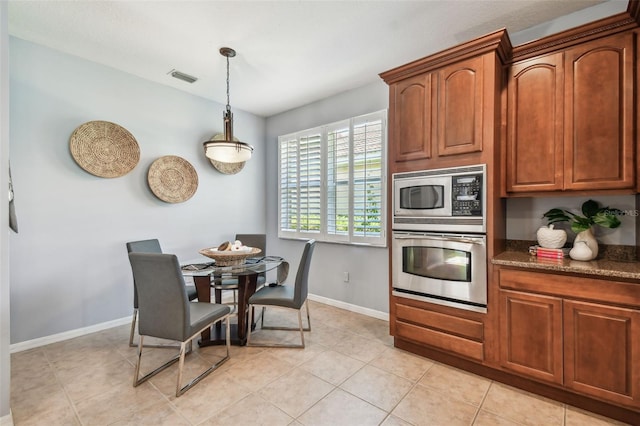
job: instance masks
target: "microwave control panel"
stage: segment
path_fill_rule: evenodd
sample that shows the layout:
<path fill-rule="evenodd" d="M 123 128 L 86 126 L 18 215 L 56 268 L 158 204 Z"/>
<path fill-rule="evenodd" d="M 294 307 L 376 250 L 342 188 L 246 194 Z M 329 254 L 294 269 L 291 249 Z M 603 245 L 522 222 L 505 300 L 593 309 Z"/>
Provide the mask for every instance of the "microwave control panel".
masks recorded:
<path fill-rule="evenodd" d="M 474 174 L 456 175 L 452 176 L 452 187 L 451 191 L 452 203 L 452 216 L 474 216 L 483 217 L 483 173 Z"/>

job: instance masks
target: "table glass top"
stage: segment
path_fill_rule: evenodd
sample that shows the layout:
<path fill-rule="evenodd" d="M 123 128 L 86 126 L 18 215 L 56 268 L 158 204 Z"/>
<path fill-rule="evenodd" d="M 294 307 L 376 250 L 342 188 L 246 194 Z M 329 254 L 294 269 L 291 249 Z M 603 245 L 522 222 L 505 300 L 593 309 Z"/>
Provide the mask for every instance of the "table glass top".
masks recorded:
<path fill-rule="evenodd" d="M 257 273 L 262 273 L 274 269 L 283 262 L 283 258 L 276 256 L 269 256 L 253 258 L 248 258 L 242 265 L 224 266 L 216 266 L 214 261 L 209 258 L 202 256 L 202 257 L 190 260 L 186 262 L 181 262 L 183 274 L 189 276 L 195 276 L 218 275 L 226 274 L 239 275 L 247 275 Z"/>

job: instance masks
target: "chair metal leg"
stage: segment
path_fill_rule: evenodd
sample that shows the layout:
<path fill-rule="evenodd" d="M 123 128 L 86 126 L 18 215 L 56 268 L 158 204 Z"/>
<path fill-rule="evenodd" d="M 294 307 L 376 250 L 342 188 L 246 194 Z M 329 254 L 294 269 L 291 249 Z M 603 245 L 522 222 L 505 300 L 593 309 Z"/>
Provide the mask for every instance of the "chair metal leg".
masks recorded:
<path fill-rule="evenodd" d="M 181 343 L 179 353 L 169 361 L 139 379 L 142 351 L 143 347 L 148 347 L 143 345 L 144 336 L 141 335 L 138 347 L 138 357 L 136 365 L 133 386 L 135 387 L 151 378 L 176 362 L 179 362 L 176 390 L 176 397 L 180 396 L 220 366 L 230 358 L 230 317 L 228 315 L 219 320 L 226 321 L 226 356 L 222 359 L 210 367 L 183 387 L 181 387 L 185 354 L 188 354 L 187 347 L 191 348 L 192 340 L 201 334 L 201 332 L 211 326 L 211 323 L 204 327 L 185 341 Z"/>
<path fill-rule="evenodd" d="M 176 390 L 176 397 L 180 396 L 207 376 L 227 361 L 230 357 L 230 317 L 228 314 L 225 318 L 226 326 L 226 356 L 222 359 L 214 364 L 183 387 L 181 387 L 184 360 L 184 356 L 186 341 L 181 344 L 179 369 Z M 194 335 L 190 337 L 188 341 L 191 342 L 195 337 L 199 336 L 202 331 L 210 326 L 207 326 Z"/>
<path fill-rule="evenodd" d="M 129 342 L 129 347 L 136 347 L 139 345 L 133 341 L 135 333 L 138 313 L 138 309 L 134 308 L 132 321 L 131 326 Z M 145 345 L 145 347 L 149 348 L 172 349 L 177 349 L 181 347 L 177 345 L 172 345 L 166 344 L 168 345 Z M 192 350 L 192 346 L 190 345 L 186 353 L 189 354 Z"/>
<path fill-rule="evenodd" d="M 129 346 L 132 347 L 138 346 L 133 342 L 135 332 L 135 328 L 137 319 L 138 309 L 134 307 L 130 333 Z"/>
<path fill-rule="evenodd" d="M 152 371 L 141 378 L 139 378 L 139 374 L 142 354 L 144 336 L 141 335 L 140 338 L 138 348 L 138 355 L 134 377 L 133 386 L 136 387 L 170 366 L 180 359 L 180 354 L 176 355 L 175 357 L 168 361 L 164 364 Z"/>
<path fill-rule="evenodd" d="M 263 327 L 263 329 L 268 330 L 279 330 L 300 331 L 301 344 L 276 344 L 278 343 L 270 344 L 259 344 L 251 343 L 251 337 L 252 333 L 251 328 L 253 313 L 252 305 L 249 305 L 249 323 L 246 346 L 259 347 L 287 348 L 305 348 L 304 335 L 304 330 L 302 320 L 302 309 L 297 309 L 298 319 L 299 328 L 291 327 Z M 262 316 L 264 319 L 264 310 L 265 306 L 263 306 L 263 312 Z"/>
<path fill-rule="evenodd" d="M 263 305 L 262 310 L 261 329 L 266 330 L 298 330 L 298 328 L 292 327 L 265 326 L 264 325 L 265 309 L 267 308 Z M 307 318 L 308 327 L 303 329 L 303 331 L 311 331 L 310 318 L 308 300 L 306 300 L 304 304 L 306 306 Z"/>

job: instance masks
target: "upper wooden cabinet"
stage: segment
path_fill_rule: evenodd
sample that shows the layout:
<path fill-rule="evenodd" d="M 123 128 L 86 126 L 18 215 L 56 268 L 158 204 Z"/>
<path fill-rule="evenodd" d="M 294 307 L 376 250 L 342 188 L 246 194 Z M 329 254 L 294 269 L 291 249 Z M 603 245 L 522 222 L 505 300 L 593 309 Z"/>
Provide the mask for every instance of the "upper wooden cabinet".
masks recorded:
<path fill-rule="evenodd" d="M 508 106 L 506 158 L 506 193 L 532 193 L 544 191 L 568 191 L 622 189 L 635 188 L 634 125 L 634 32 L 628 32 L 582 43 L 570 48 L 517 62 L 510 67 L 508 75 Z"/>
<path fill-rule="evenodd" d="M 437 76 L 432 73 L 428 73 L 401 81 L 391 86 L 391 96 L 394 107 L 393 120 L 391 128 L 392 138 L 396 142 L 390 146 L 395 161 L 406 161 L 432 158 L 432 145 L 435 138 L 435 129 L 434 116 L 436 96 L 434 92 Z"/>
<path fill-rule="evenodd" d="M 439 71 L 437 125 L 438 156 L 462 154 L 482 151 L 484 91 L 487 90 L 491 91 L 495 90 L 495 86 L 485 87 L 483 76 L 484 68 L 484 57 L 477 57 L 448 66 Z"/>
<path fill-rule="evenodd" d="M 510 50 L 510 44 L 505 29 L 488 35 L 386 72 L 380 75 L 390 86 L 389 111 L 389 142 L 390 164 L 411 164 L 397 167 L 416 170 L 448 165 L 454 156 L 481 153 L 484 146 L 494 146 L 500 114 L 500 99 L 502 67 L 505 57 Z M 477 156 L 474 160 L 479 163 L 483 160 Z M 392 166 L 392 172 L 398 170 Z"/>

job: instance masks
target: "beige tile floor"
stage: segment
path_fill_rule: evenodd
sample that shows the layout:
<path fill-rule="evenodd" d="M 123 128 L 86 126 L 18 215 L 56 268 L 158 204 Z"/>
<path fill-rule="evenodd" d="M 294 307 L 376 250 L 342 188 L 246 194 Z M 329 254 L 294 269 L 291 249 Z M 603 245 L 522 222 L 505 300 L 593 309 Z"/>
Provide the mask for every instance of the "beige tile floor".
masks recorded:
<path fill-rule="evenodd" d="M 176 367 L 167 370 L 137 388 L 131 387 L 137 349 L 128 347 L 128 325 L 18 353 L 12 355 L 11 405 L 15 425 L 235 425 L 382 425 L 386 426 L 415 425 L 617 425 L 621 423 L 500 384 L 394 348 L 386 322 L 311 301 L 312 332 L 306 334 L 307 347 L 303 349 L 272 349 L 233 347 L 232 357 L 224 366 L 179 398 L 174 398 Z M 186 378 L 194 377 L 200 368 L 219 358 L 224 350 L 219 347 L 196 348 L 185 362 Z M 174 352 L 167 349 L 149 349 L 146 366 L 159 363 Z M 296 315 L 269 310 L 266 322 L 292 322 Z M 259 331 L 255 339 L 292 339 L 295 335 L 285 332 Z"/>

